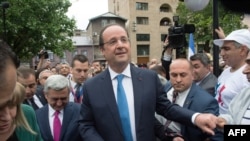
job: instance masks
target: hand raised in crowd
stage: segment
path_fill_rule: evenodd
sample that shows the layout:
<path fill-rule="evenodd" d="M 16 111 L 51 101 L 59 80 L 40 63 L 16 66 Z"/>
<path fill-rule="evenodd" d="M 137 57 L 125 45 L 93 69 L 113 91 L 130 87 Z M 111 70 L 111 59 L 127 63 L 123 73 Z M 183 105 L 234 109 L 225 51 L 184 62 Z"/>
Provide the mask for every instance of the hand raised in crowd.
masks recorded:
<path fill-rule="evenodd" d="M 207 113 L 205 114 L 206 113 L 197 115 L 197 117 L 195 119 L 195 125 L 196 125 L 205 132 L 211 135 L 214 135 L 214 130 L 216 127 L 216 125 L 218 117 L 215 116 L 215 115 Z"/>
<path fill-rule="evenodd" d="M 217 34 L 219 38 L 220 39 L 224 39 L 225 37 L 225 35 L 223 29 L 220 27 L 217 28 L 219 29 L 215 29 L 215 31 Z"/>

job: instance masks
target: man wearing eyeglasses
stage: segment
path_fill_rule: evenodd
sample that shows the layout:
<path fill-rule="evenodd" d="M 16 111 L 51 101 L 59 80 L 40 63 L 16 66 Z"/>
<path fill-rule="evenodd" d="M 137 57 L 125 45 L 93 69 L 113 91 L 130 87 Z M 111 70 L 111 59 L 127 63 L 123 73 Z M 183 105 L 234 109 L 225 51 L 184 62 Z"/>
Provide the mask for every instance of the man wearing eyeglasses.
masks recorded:
<path fill-rule="evenodd" d="M 36 110 L 40 108 L 44 105 L 36 94 L 37 85 L 35 75 L 35 71 L 33 69 L 23 66 L 22 66 L 18 68 L 17 73 L 18 74 L 17 81 L 22 84 L 25 88 L 26 96 L 25 94 L 25 99 L 23 103 L 28 105 L 32 106 L 34 110 Z"/>
<path fill-rule="evenodd" d="M 151 141 L 155 140 L 155 112 L 169 119 L 180 122 L 188 126 L 196 126 L 202 129 L 203 131 L 213 135 L 214 133 L 213 129 L 216 127 L 216 123 L 217 117 L 211 114 L 202 114 L 194 112 L 171 103 L 167 98 L 162 85 L 156 72 L 150 70 L 137 68 L 131 64 L 131 46 L 126 29 L 120 25 L 116 24 L 112 24 L 103 28 L 99 35 L 100 35 L 99 46 L 100 44 L 101 51 L 108 63 L 108 68 L 94 77 L 86 81 L 83 87 L 84 94 L 81 106 L 81 110 L 79 124 L 79 130 L 83 140 L 90 141 Z"/>

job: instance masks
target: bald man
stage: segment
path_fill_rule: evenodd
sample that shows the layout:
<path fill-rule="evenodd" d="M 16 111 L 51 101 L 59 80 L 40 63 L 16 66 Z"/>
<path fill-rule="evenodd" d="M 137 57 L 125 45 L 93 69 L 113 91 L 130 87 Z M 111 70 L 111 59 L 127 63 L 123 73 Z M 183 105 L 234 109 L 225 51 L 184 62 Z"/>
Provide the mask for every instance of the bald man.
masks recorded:
<path fill-rule="evenodd" d="M 178 58 L 180 59 L 173 60 L 170 66 L 170 83 L 167 90 L 167 96 L 169 100 L 173 102 L 174 98 L 175 100 L 176 101 L 174 103 L 179 105 L 184 108 L 191 110 L 195 112 L 204 113 L 210 113 L 216 115 L 220 114 L 219 113 L 219 107 L 217 101 L 209 93 L 193 82 L 194 78 L 193 69 L 192 65 L 188 60 L 183 58 Z M 184 125 L 177 122 L 170 122 L 168 127 L 172 129 L 173 131 L 181 133 L 186 141 L 203 141 L 207 138 L 211 138 L 211 140 L 215 141 L 223 141 L 223 134 L 217 131 L 215 131 L 215 135 L 213 136 L 209 136 L 203 132 L 199 128 Z M 172 97 L 174 96 L 174 92 L 178 93 L 177 97 Z"/>

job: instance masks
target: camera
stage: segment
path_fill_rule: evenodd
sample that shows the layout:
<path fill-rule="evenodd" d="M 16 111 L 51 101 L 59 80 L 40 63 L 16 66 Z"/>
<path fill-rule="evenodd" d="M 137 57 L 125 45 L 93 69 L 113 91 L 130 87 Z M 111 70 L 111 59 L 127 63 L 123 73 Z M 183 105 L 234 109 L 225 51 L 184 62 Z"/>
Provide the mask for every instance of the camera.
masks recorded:
<path fill-rule="evenodd" d="M 186 37 L 185 34 L 187 33 L 191 33 L 195 32 L 195 28 L 194 24 L 189 24 L 179 25 L 179 16 L 173 16 L 174 26 L 171 26 L 168 30 L 169 34 L 168 36 L 169 46 L 170 46 L 175 49 L 178 48 L 179 48 L 183 47 L 187 45 Z"/>
<path fill-rule="evenodd" d="M 44 57 L 44 59 L 48 59 L 49 57 L 49 55 L 47 51 L 45 50 L 41 50 L 38 54 L 39 60 L 43 55 Z"/>

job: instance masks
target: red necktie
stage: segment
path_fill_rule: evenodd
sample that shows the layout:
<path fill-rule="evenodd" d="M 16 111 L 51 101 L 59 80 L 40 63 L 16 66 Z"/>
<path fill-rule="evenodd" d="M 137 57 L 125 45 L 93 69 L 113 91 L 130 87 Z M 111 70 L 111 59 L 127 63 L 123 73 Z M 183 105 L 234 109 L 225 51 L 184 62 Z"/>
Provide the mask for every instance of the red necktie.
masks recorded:
<path fill-rule="evenodd" d="M 59 141 L 60 139 L 61 125 L 61 123 L 59 117 L 60 112 L 59 111 L 55 111 L 54 116 L 53 127 L 54 137 L 54 141 Z"/>

